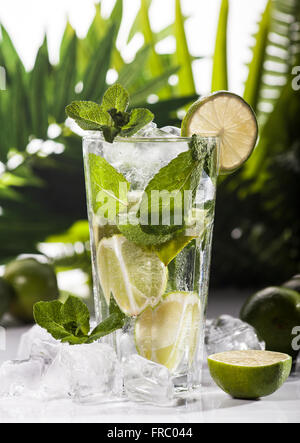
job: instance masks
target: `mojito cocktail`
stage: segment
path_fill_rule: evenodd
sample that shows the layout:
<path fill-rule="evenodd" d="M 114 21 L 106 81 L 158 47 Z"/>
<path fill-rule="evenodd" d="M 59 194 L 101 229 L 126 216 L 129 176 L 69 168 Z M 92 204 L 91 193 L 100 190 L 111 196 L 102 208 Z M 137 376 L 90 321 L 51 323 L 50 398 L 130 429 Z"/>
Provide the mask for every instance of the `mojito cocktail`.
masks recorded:
<path fill-rule="evenodd" d="M 193 138 L 172 137 L 166 132 L 153 128 L 153 138 L 148 136 L 116 139 L 113 145 L 105 141 L 100 133 L 89 133 L 84 138 L 84 153 L 91 238 L 96 314 L 98 322 L 103 321 L 110 316 L 111 306 L 116 304 L 128 319 L 123 329 L 108 337 L 122 360 L 134 353 L 168 368 L 174 378 L 174 386 L 185 389 L 199 385 L 202 359 L 204 323 L 208 284 L 218 165 L 218 138 L 209 136 L 200 136 Z"/>
<path fill-rule="evenodd" d="M 67 107 L 66 112 L 85 132 L 83 145 L 92 258 L 96 315 L 99 325 L 87 336 L 71 339 L 88 343 L 99 339 L 113 346 L 119 358 L 124 376 L 124 386 L 126 392 L 126 380 L 130 379 L 131 389 L 136 390 L 142 399 L 151 400 L 154 392 L 166 389 L 167 395 L 171 379 L 172 391 L 180 392 L 194 389 L 200 385 L 203 359 L 204 333 L 215 204 L 217 175 L 234 171 L 246 161 L 255 147 L 258 133 L 256 118 L 251 108 L 237 95 L 221 91 L 199 100 L 189 110 L 180 129 L 168 127 L 160 130 L 153 122 L 154 116 L 148 109 L 139 108 L 128 111 L 130 94 L 119 84 L 115 84 L 105 93 L 101 104 L 77 101 Z M 151 394 L 147 396 L 149 392 L 143 383 L 151 384 Z"/>

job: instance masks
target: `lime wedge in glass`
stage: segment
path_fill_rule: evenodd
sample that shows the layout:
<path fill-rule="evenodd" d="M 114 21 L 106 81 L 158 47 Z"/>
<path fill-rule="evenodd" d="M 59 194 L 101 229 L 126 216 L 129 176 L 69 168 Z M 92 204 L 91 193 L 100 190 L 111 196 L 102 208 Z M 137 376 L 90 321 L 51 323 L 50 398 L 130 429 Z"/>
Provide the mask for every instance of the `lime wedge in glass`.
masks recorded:
<path fill-rule="evenodd" d="M 129 241 L 123 235 L 116 235 L 110 238 L 105 238 L 99 243 L 97 254 L 97 260 L 99 272 L 99 277 L 102 289 L 108 305 L 112 294 L 121 310 L 128 316 L 134 316 L 138 315 L 149 306 L 154 306 L 158 304 L 166 288 L 168 277 L 168 273 L 167 269 L 155 253 L 145 249 Z"/>
<path fill-rule="evenodd" d="M 164 295 L 162 302 L 154 309 L 149 307 L 143 312 L 137 320 L 135 328 L 135 336 L 136 346 L 139 353 L 143 357 L 165 366 L 171 371 L 175 372 L 185 358 L 187 350 L 189 353 L 189 361 L 192 362 L 196 349 L 201 317 L 200 302 L 198 295 L 192 292 L 175 292 Z"/>

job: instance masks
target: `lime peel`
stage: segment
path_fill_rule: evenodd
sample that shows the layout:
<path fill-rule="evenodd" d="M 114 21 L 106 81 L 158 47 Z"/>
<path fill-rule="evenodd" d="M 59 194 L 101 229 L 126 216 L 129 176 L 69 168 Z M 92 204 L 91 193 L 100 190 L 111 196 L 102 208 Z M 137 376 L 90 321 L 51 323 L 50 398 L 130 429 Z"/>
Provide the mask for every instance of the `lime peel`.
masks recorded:
<path fill-rule="evenodd" d="M 249 399 L 255 399 L 270 395 L 278 390 L 287 379 L 290 374 L 292 366 L 292 359 L 289 355 L 275 352 L 250 350 L 246 351 L 231 351 L 209 356 L 208 361 L 209 370 L 213 379 L 220 388 L 234 398 Z"/>
<path fill-rule="evenodd" d="M 243 98 L 235 94 L 225 91 L 220 91 L 201 99 L 192 105 L 182 123 L 182 136 L 187 137 L 197 134 L 211 134 L 220 138 L 220 172 L 226 174 L 234 171 L 247 161 L 255 148 L 258 137 L 258 124 L 255 114 L 250 105 L 247 104 Z"/>

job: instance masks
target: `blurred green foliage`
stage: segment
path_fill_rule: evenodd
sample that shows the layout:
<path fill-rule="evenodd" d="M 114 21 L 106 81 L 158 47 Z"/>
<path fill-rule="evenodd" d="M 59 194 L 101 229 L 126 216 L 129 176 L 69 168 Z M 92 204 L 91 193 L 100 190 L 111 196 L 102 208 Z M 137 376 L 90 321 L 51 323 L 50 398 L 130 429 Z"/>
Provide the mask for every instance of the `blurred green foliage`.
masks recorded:
<path fill-rule="evenodd" d="M 125 63 L 116 45 L 123 13 L 123 0 L 117 0 L 110 18 L 104 19 L 101 13 L 101 4 L 96 6 L 95 18 L 85 39 L 78 38 L 71 25 L 67 23 L 60 50 L 60 62 L 55 66 L 50 64 L 46 37 L 37 55 L 35 66 L 30 72 L 26 72 L 6 30 L 1 26 L 0 65 L 5 66 L 7 75 L 7 91 L 0 91 L 0 161 L 7 166 L 0 178 L 0 261 L 5 262 L 19 254 L 35 252 L 38 243 L 47 241 L 72 244 L 73 248 L 55 258 L 60 269 L 79 267 L 87 271 L 89 266 L 88 236 L 81 140 L 66 124 L 64 108 L 73 99 L 87 99 L 99 102 L 107 86 L 107 73 L 111 68 L 117 71 L 119 80 L 130 92 L 132 106 L 145 106 L 154 111 L 158 125 L 180 125 L 176 113 L 196 99 L 192 65 L 195 58 L 189 52 L 180 0 L 174 0 L 175 22 L 158 33 L 153 32 L 149 17 L 150 0 L 141 0 L 141 6 L 129 34 L 128 42 L 139 32 L 143 34 L 145 43 L 131 63 Z M 280 282 L 300 271 L 299 177 L 300 173 L 299 91 L 292 90 L 292 67 L 300 64 L 300 5 L 298 0 L 269 0 L 258 27 L 244 95 L 258 114 L 260 123 L 260 140 L 256 152 L 243 169 L 220 181 L 217 209 L 213 259 L 212 285 L 217 286 L 239 285 L 250 286 Z M 212 90 L 228 88 L 227 34 L 230 1 L 222 0 L 213 64 Z M 174 54 L 157 54 L 156 44 L 171 34 L 176 38 L 176 50 Z M 154 93 L 160 98 L 157 103 L 149 105 L 147 98 Z M 178 75 L 179 83 L 171 87 L 168 81 L 173 74 Z M 50 130 L 53 124 L 60 126 L 58 133 L 52 136 Z"/>
<path fill-rule="evenodd" d="M 296 0 L 269 0 L 258 27 L 250 65 L 248 78 L 245 85 L 245 99 L 251 104 L 258 115 L 260 126 L 260 137 L 258 145 L 253 155 L 243 168 L 220 183 L 216 217 L 215 241 L 212 273 L 213 283 L 217 286 L 237 285 L 242 286 L 256 286 L 279 283 L 300 271 L 300 228 L 299 205 L 300 153 L 300 92 L 292 88 L 293 79 L 292 70 L 294 66 L 300 66 L 300 2 Z"/>

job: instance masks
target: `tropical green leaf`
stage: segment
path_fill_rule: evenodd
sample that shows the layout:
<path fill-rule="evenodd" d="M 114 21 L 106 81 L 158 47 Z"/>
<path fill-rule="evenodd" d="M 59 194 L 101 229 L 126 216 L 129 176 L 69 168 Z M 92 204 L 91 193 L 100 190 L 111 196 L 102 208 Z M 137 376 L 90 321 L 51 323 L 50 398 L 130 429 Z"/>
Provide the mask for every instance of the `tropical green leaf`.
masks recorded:
<path fill-rule="evenodd" d="M 151 47 L 150 54 L 147 66 L 147 68 L 150 72 L 152 77 L 157 77 L 163 75 L 164 71 L 165 70 L 161 59 L 159 55 L 156 51 L 156 47 L 157 41 L 154 33 L 151 26 L 149 14 L 149 10 L 151 5 L 151 0 L 141 0 L 141 6 L 138 15 L 136 27 L 135 29 L 139 31 L 143 34 L 144 38 L 145 44 Z M 161 98 L 165 98 L 170 97 L 171 93 L 171 88 L 167 83 L 163 85 L 158 92 Z"/>
<path fill-rule="evenodd" d="M 7 76 L 7 82 L 11 82 L 16 69 L 19 68 L 23 74 L 25 70 L 22 62 L 4 26 L 0 24 L 0 29 L 2 37 L 0 44 L 0 64 L 5 68 Z"/>
<path fill-rule="evenodd" d="M 140 50 L 136 55 L 134 61 L 128 64 L 124 64 L 119 74 L 118 82 L 128 89 L 134 88 L 136 87 L 136 83 L 140 78 L 141 74 L 141 70 L 143 70 L 149 57 L 150 51 L 150 46 L 146 46 Z"/>
<path fill-rule="evenodd" d="M 112 25 L 109 30 L 94 52 L 91 57 L 90 62 L 87 67 L 83 82 L 84 87 L 81 96 L 82 99 L 88 98 L 95 101 L 99 102 L 103 95 L 106 89 L 106 80 L 107 72 L 110 66 L 113 48 L 116 36 L 116 26 Z"/>
<path fill-rule="evenodd" d="M 32 135 L 38 138 L 45 139 L 47 138 L 48 122 L 48 108 L 46 96 L 48 73 L 50 69 L 47 42 L 46 36 L 44 42 L 37 55 L 35 65 L 30 75 L 30 86 L 29 90 L 30 106 L 32 122 Z"/>
<path fill-rule="evenodd" d="M 252 61 L 249 67 L 249 72 L 247 81 L 245 86 L 244 97 L 247 102 L 253 107 L 254 111 L 256 111 L 261 91 L 262 83 L 262 79 L 264 71 L 264 65 L 266 60 L 267 54 L 268 39 L 270 30 L 271 22 L 271 14 L 272 0 L 269 0 L 261 21 L 259 26 L 259 30 L 256 37 L 256 43 L 254 48 L 253 53 Z"/>
<path fill-rule="evenodd" d="M 136 106 L 146 102 L 149 96 L 154 93 L 158 93 L 160 91 L 164 84 L 166 84 L 170 76 L 177 73 L 180 69 L 179 67 L 175 67 L 168 70 L 160 76 L 146 82 L 143 87 L 142 87 L 136 92 L 131 95 L 131 106 Z"/>
<path fill-rule="evenodd" d="M 180 70 L 178 74 L 179 78 L 179 82 L 178 87 L 179 93 L 183 95 L 191 95 L 196 93 L 195 83 L 194 81 L 192 65 L 192 60 L 188 45 L 187 39 L 185 31 L 185 20 L 181 8 L 181 0 L 176 0 L 176 15 L 175 24 L 176 50 L 176 63 L 180 66 Z"/>
<path fill-rule="evenodd" d="M 60 47 L 60 61 L 65 57 L 67 52 L 68 52 L 71 42 L 76 34 L 74 29 L 70 23 L 68 19 L 66 25 L 64 32 L 61 42 Z"/>
<path fill-rule="evenodd" d="M 229 5 L 229 0 L 222 0 L 220 13 L 217 33 L 216 40 L 213 62 L 212 87 L 212 92 L 220 90 L 228 90 L 228 76 L 227 53 L 227 29 L 228 25 Z"/>
<path fill-rule="evenodd" d="M 53 115 L 58 123 L 62 123 L 65 119 L 65 106 L 73 100 L 75 96 L 76 74 L 76 70 L 74 70 L 74 66 L 76 66 L 77 48 L 77 36 L 73 35 L 66 49 L 63 53 L 58 67 L 54 74 L 55 94 L 53 104 Z"/>

